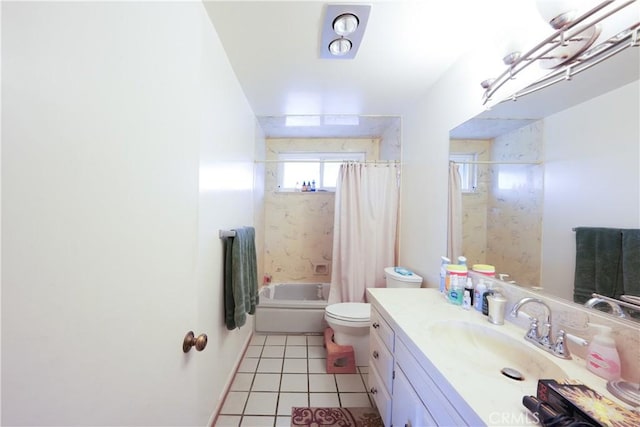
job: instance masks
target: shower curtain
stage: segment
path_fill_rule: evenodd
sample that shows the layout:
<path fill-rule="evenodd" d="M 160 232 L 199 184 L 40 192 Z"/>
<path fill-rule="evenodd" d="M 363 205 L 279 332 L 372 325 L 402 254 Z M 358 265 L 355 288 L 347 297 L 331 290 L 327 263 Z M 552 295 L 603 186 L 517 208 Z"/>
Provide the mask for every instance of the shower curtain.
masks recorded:
<path fill-rule="evenodd" d="M 335 199 L 333 254 L 333 264 L 329 297 L 329 304 L 344 302 L 366 302 L 366 287 L 385 287 L 384 268 L 395 265 L 397 249 L 397 224 L 399 204 L 399 166 L 395 164 L 378 164 L 346 163 L 341 165 L 338 178 Z"/>
<path fill-rule="evenodd" d="M 454 162 L 449 162 L 449 186 L 448 209 L 447 257 L 455 264 L 458 256 L 462 255 L 462 207 L 461 184 L 461 179 L 458 165 Z"/>

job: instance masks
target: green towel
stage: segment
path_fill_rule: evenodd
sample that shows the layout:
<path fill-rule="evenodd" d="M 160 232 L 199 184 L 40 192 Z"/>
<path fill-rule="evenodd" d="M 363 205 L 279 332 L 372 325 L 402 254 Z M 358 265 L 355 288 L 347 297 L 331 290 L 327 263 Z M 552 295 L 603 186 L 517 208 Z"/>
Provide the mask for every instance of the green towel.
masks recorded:
<path fill-rule="evenodd" d="M 623 294 L 635 296 L 640 296 L 640 229 L 624 229 L 622 232 L 622 259 L 623 281 Z"/>
<path fill-rule="evenodd" d="M 622 260 L 622 230 L 613 228 L 593 228 L 581 227 L 576 229 L 576 258 L 574 290 L 574 302 L 583 303 L 590 299 L 593 292 L 604 295 L 617 298 L 624 293 L 623 287 Z"/>
<path fill-rule="evenodd" d="M 227 329 L 231 330 L 243 326 L 246 322 L 246 315 L 255 313 L 256 306 L 258 302 L 258 291 L 257 268 L 255 241 L 255 231 L 253 227 L 243 227 L 235 230 L 235 237 L 227 238 L 225 244 L 225 261 L 224 278 L 225 322 Z"/>

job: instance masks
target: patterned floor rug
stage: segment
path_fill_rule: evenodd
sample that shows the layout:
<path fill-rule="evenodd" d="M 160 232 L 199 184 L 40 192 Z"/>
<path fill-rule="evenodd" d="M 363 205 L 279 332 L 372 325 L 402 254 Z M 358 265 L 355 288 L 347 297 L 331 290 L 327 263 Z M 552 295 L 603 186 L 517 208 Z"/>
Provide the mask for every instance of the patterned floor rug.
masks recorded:
<path fill-rule="evenodd" d="M 376 408 L 364 407 L 341 408 L 337 407 L 292 407 L 291 427 L 301 426 L 316 427 L 384 427 L 383 422 Z"/>

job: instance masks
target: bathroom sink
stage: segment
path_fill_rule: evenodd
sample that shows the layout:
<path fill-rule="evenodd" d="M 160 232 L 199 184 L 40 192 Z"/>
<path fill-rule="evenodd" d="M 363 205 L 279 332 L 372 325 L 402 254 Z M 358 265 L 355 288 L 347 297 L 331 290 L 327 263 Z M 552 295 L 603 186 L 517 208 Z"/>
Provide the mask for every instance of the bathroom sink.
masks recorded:
<path fill-rule="evenodd" d="M 525 341 L 514 338 L 499 331 L 492 327 L 461 321 L 449 321 L 447 322 L 438 322 L 429 326 L 427 330 L 427 338 L 436 344 L 437 353 L 443 356 L 441 363 L 449 364 L 452 369 L 470 370 L 475 374 L 505 378 L 515 381 L 536 381 L 540 379 L 562 379 L 567 377 L 566 372 L 549 358 L 539 354 L 537 350 Z"/>

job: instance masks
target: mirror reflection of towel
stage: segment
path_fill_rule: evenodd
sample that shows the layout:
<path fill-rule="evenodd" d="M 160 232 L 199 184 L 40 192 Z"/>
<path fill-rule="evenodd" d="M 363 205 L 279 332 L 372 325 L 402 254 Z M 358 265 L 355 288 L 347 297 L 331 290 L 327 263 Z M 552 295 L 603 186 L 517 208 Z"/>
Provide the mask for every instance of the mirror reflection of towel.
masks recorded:
<path fill-rule="evenodd" d="M 594 292 L 606 296 L 617 298 L 624 294 L 633 295 L 640 295 L 640 230 L 634 229 L 600 228 L 578 227 L 576 231 L 576 261 L 574 291 L 574 301 L 580 303 L 586 302 Z"/>

